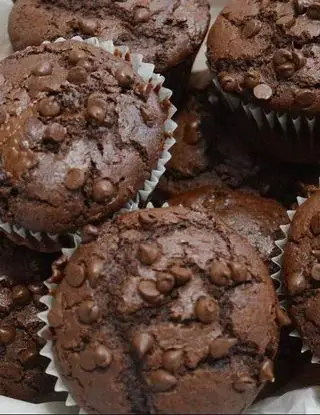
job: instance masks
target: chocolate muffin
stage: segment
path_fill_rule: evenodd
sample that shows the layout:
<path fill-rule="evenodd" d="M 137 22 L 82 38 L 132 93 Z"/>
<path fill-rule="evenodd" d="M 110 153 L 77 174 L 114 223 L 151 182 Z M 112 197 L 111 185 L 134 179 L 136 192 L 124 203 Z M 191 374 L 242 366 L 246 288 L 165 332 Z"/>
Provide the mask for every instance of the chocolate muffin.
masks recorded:
<path fill-rule="evenodd" d="M 198 210 L 205 210 L 216 214 L 229 226 L 245 238 L 256 248 L 265 264 L 269 267 L 270 273 L 275 273 L 277 269 L 270 259 L 279 253 L 275 245 L 275 241 L 282 238 L 282 233 L 280 229 L 280 225 L 285 225 L 288 221 L 288 217 L 286 211 L 280 204 L 273 200 L 260 197 L 260 196 L 244 192 L 227 189 L 219 189 L 212 187 L 204 187 L 191 192 L 185 192 L 170 200 L 169 205 L 179 205 Z"/>
<path fill-rule="evenodd" d="M 319 318 L 320 296 L 319 284 L 320 276 L 320 267 L 319 263 L 320 255 L 320 192 L 318 191 L 297 209 L 292 221 L 288 237 L 288 241 L 285 247 L 283 262 L 283 275 L 287 289 L 289 305 L 289 311 L 297 325 L 303 340 L 316 356 L 320 358 L 320 339 L 319 335 L 320 317 Z"/>
<path fill-rule="evenodd" d="M 120 57 L 92 45 L 74 41 L 67 41 L 53 44 L 46 44 L 15 53 L 0 63 L 0 119 L 1 153 L 0 176 L 0 217 L 2 222 L 10 225 L 10 232 L 16 232 L 12 225 L 34 232 L 60 234 L 72 231 L 85 224 L 116 212 L 143 187 L 145 180 L 150 178 L 152 169 L 157 168 L 159 159 L 164 151 L 167 135 L 165 123 L 172 108 L 168 98 L 158 96 L 160 86 L 156 87 L 136 73 L 131 63 L 126 61 L 131 55 Z M 24 241 L 27 236 L 23 230 Z"/>
<path fill-rule="evenodd" d="M 79 406 L 92 413 L 240 413 L 251 403 L 265 382 L 273 380 L 273 361 L 278 345 L 278 326 L 276 321 L 281 315 L 275 293 L 266 268 L 252 247 L 215 216 L 179 207 L 134 211 L 104 224 L 96 240 L 79 248 L 62 271 L 64 276 L 48 316 L 49 323 L 52 329 L 54 361 L 71 394 Z"/>
<path fill-rule="evenodd" d="M 320 147 L 319 142 L 316 138 L 319 134 L 320 93 L 318 88 L 319 80 L 320 49 L 318 43 L 320 13 L 316 2 L 312 1 L 289 0 L 284 2 L 262 2 L 258 0 L 235 0 L 225 7 L 210 30 L 207 44 L 208 48 L 207 54 L 210 67 L 217 85 L 232 108 L 242 112 L 254 130 L 259 133 L 259 141 L 256 137 L 250 142 L 265 153 L 289 162 L 315 162 L 319 161 Z"/>
<path fill-rule="evenodd" d="M 36 314 L 45 310 L 45 306 L 39 302 L 40 297 L 47 293 L 47 287 L 41 282 L 51 276 L 51 264 L 56 256 L 40 254 L 23 247 L 16 246 L 6 238 L 0 237 L 0 269 L 1 273 L 0 286 L 0 388 L 0 394 L 8 397 L 37 403 L 55 399 L 59 396 L 54 393 L 55 378 L 46 374 L 45 370 L 48 364 L 48 360 L 38 354 L 43 345 L 43 341 L 37 334 L 43 325 Z"/>
<path fill-rule="evenodd" d="M 37 45 L 46 40 L 54 40 L 61 36 L 67 39 L 77 34 L 84 38 L 95 36 L 104 39 L 112 39 L 116 45 L 127 45 L 135 52 L 142 53 L 146 61 L 155 64 L 156 71 L 166 76 L 166 86 L 180 94 L 183 92 L 194 60 L 207 31 L 210 19 L 208 0 L 151 0 L 143 1 L 139 0 L 127 1 L 100 0 L 92 2 L 84 0 L 17 0 L 11 12 L 8 29 L 14 50 L 24 49 L 28 45 Z"/>

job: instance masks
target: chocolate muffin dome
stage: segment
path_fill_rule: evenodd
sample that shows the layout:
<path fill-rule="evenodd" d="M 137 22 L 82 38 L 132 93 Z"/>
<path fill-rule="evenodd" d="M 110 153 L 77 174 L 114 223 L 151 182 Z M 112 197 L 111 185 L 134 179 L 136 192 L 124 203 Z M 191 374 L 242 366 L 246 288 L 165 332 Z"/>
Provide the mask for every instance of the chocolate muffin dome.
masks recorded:
<path fill-rule="evenodd" d="M 100 48 L 77 41 L 68 41 L 31 47 L 10 56 L 0 63 L 0 156 L 0 221 L 22 227 L 33 232 L 64 233 L 117 211 L 142 187 L 145 180 L 150 178 L 152 169 L 156 168 L 158 160 L 163 151 L 165 139 L 165 122 L 168 117 L 168 99 L 161 104 L 158 96 L 150 84 L 134 72 L 131 63 Z"/>
<path fill-rule="evenodd" d="M 103 225 L 96 240 L 80 247 L 62 271 L 64 277 L 48 316 L 52 330 L 54 360 L 61 376 L 78 405 L 91 413 L 237 413 L 245 409 L 253 400 L 264 383 L 273 380 L 272 362 L 278 347 L 278 327 L 276 319 L 279 314 L 277 299 L 266 268 L 251 246 L 222 222 L 212 216 L 178 207 L 161 209 L 143 210 L 123 215 Z"/>

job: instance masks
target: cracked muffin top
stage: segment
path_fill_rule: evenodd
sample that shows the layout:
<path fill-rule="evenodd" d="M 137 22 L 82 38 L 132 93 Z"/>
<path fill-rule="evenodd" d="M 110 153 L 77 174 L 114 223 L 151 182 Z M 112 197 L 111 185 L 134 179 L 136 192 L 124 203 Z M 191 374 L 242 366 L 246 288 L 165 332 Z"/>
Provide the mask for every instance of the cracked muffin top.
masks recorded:
<path fill-rule="evenodd" d="M 14 224 L 35 232 L 63 233 L 115 212 L 137 193 L 156 166 L 162 151 L 165 138 L 164 123 L 167 118 L 169 104 L 167 99 L 160 103 L 158 95 L 150 84 L 134 73 L 132 65 L 123 58 L 115 56 L 100 48 L 74 41 L 31 47 L 8 57 L 0 63 L 0 216 L 2 221 Z"/>
<path fill-rule="evenodd" d="M 208 0 L 97 0 L 93 1 L 83 0 L 16 0 L 9 21 L 9 32 L 14 49 L 22 49 L 29 45 L 37 45 L 46 40 L 53 40 L 61 36 L 68 38 L 77 35 L 84 37 L 90 37 L 94 36 L 105 39 L 112 39 L 116 45 L 126 44 L 132 51 L 142 53 L 146 61 L 154 63 L 156 67 L 156 71 L 161 73 L 179 64 L 187 58 L 197 52 L 204 38 L 208 28 L 210 17 Z M 39 24 L 34 24 L 35 20 Z"/>
<path fill-rule="evenodd" d="M 246 241 L 213 215 L 189 210 L 182 207 L 142 210 L 119 216 L 103 225 L 94 241 L 81 246 L 61 271 L 63 277 L 48 317 L 53 337 L 53 351 L 58 369 L 71 394 L 79 406 L 92 413 L 239 413 L 251 403 L 264 383 L 273 380 L 273 361 L 278 345 L 278 324 L 284 324 L 285 317 L 279 307 L 272 283 L 266 268 L 256 252 Z"/>
<path fill-rule="evenodd" d="M 318 40 L 320 33 L 320 3 L 312 0 L 288 0 L 282 1 L 262 0 L 235 0 L 223 10 L 210 31 L 208 42 L 208 57 L 211 69 L 225 91 L 240 94 L 244 101 L 257 103 L 270 109 L 295 113 L 315 114 L 320 110 L 320 93 L 318 88 L 320 80 L 320 48 Z"/>

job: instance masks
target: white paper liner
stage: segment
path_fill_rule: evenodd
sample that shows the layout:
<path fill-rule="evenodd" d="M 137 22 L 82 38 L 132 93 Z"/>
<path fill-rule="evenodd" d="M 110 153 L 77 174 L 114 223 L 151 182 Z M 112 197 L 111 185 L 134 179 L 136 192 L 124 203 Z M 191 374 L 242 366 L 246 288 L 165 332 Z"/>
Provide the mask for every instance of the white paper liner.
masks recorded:
<path fill-rule="evenodd" d="M 111 40 L 103 40 L 93 37 L 85 40 L 78 36 L 74 36 L 71 40 L 82 42 L 101 48 L 114 55 L 124 60 L 128 63 L 128 53 L 130 56 L 130 62 L 134 71 L 141 76 L 145 83 L 152 85 L 152 89 L 156 93 L 160 103 L 165 102 L 168 107 L 168 117 L 164 124 L 164 128 L 165 140 L 163 150 L 157 163 L 156 168 L 151 171 L 150 178 L 144 182 L 143 186 L 137 193 L 135 197 L 127 202 L 119 212 L 136 210 L 141 207 L 142 203 L 146 202 L 151 194 L 158 184 L 161 177 L 166 170 L 165 166 L 171 157 L 169 150 L 176 143 L 173 134 L 178 125 L 171 119 L 177 110 L 169 101 L 172 94 L 171 90 L 162 86 L 165 80 L 163 76 L 153 72 L 154 68 L 153 64 L 143 62 L 143 56 L 135 53 L 130 53 L 129 48 L 125 46 L 117 46 L 116 48 Z M 58 234 L 52 234 L 41 232 L 33 232 L 0 220 L 0 229 L 9 237 L 18 237 L 28 242 L 28 246 L 37 250 L 37 246 L 43 242 L 45 245 L 45 238 L 49 238 L 54 244 L 58 244 Z M 57 43 L 66 41 L 66 39 L 61 37 L 54 41 L 53 43 Z M 52 43 L 47 41 L 45 43 Z M 74 234 L 67 234 L 72 236 Z"/>
<path fill-rule="evenodd" d="M 284 234 L 284 238 L 277 241 L 276 240 L 276 244 L 281 251 L 281 254 L 275 258 L 274 257 L 274 262 L 282 269 L 282 264 L 284 249 L 288 241 L 288 237 L 290 228 L 290 224 L 286 225 L 281 225 L 280 228 Z M 291 337 L 295 337 L 301 339 L 301 353 L 304 353 L 310 350 L 309 346 L 305 343 L 297 329 L 295 329 L 288 335 Z M 286 294 L 282 278 L 279 280 L 280 284 L 278 295 L 286 296 Z M 287 212 L 290 222 L 293 220 L 296 210 L 288 210 Z M 298 195 L 297 200 L 298 206 L 301 206 L 308 198 L 299 197 Z M 320 363 L 320 359 L 316 356 L 312 355 L 311 362 L 312 363 L 316 364 Z M 284 300 L 280 303 L 282 307 L 287 310 L 288 306 L 286 300 Z M 320 178 L 319 180 L 319 187 L 320 185 Z M 279 274 L 281 277 L 281 270 Z M 320 399 L 319 404 L 320 406 Z"/>

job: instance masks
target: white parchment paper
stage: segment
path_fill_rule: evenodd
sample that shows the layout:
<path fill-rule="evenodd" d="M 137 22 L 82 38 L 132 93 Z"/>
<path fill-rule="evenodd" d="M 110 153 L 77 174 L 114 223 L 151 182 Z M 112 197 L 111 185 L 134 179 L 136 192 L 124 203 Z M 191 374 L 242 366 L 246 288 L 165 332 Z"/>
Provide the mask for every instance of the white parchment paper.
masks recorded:
<path fill-rule="evenodd" d="M 297 389 L 286 393 L 281 396 L 266 399 L 255 404 L 246 412 L 249 414 L 320 414 L 320 386 Z M 77 408 L 66 407 L 63 402 L 54 402 L 36 405 L 0 396 L 0 414 L 73 414 L 78 413 Z M 0 0 L 0 60 L 11 53 L 11 48 L 7 33 L 7 26 L 8 16 L 12 6 L 11 0 Z M 205 74 L 207 70 L 205 56 L 205 46 L 203 46 L 195 62 L 194 71 L 197 74 L 201 73 Z M 228 0 L 210 0 L 212 7 L 211 16 L 212 14 L 212 22 Z"/>

